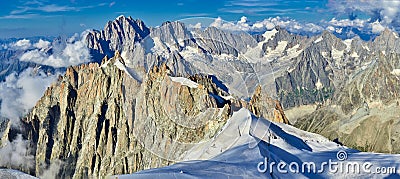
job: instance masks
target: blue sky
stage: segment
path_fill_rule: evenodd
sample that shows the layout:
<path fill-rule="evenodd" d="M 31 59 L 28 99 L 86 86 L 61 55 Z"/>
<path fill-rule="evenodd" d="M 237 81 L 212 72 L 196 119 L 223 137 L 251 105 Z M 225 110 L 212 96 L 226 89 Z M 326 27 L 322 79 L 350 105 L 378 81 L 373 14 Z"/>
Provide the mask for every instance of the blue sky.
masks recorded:
<path fill-rule="evenodd" d="M 376 34 L 380 32 L 385 28 L 390 28 L 400 32 L 400 0 L 185 0 L 153 1 L 147 0 L 133 1 L 111 0 L 68 0 L 64 1 L 34 0 L 23 1 L 17 0 L 8 1 L 2 0 L 0 4 L 0 38 L 9 38 L 14 37 L 19 38 L 37 36 L 70 36 L 75 33 L 79 33 L 87 29 L 102 29 L 108 20 L 112 20 L 120 15 L 131 16 L 135 19 L 139 18 L 144 21 L 147 26 L 157 26 L 166 21 L 172 21 L 195 17 L 208 17 L 215 18 L 220 17 L 224 20 L 237 23 L 244 16 L 248 17 L 246 23 L 250 25 L 268 18 L 281 17 L 278 21 L 269 20 L 277 25 L 297 31 L 306 30 L 316 33 L 326 30 L 339 33 L 346 29 L 352 29 L 356 28 L 355 32 L 360 31 L 366 32 L 370 31 Z M 263 25 L 268 26 L 266 21 Z"/>
<path fill-rule="evenodd" d="M 99 0 L 86 1 L 82 0 L 57 1 L 41 0 L 32 0 L 26 1 L 14 0 L 12 1 L 1 1 L 0 5 L 2 9 L 0 13 L 0 38 L 18 37 L 45 36 L 70 35 L 77 32 L 81 32 L 86 29 L 102 29 L 107 21 L 115 18 L 120 15 L 130 16 L 141 19 L 149 26 L 156 26 L 165 21 L 170 21 L 193 17 L 220 17 L 225 20 L 232 21 L 237 21 L 244 15 L 251 21 L 256 21 L 271 17 L 281 16 L 282 17 L 289 17 L 301 21 L 308 21 L 313 22 L 321 20 L 323 18 L 331 18 L 331 15 L 326 13 L 326 5 L 328 0 L 294 0 L 290 1 L 276 0 L 231 0 L 227 1 L 217 0 L 188 0 L 156 1 L 143 0 L 137 1 Z"/>

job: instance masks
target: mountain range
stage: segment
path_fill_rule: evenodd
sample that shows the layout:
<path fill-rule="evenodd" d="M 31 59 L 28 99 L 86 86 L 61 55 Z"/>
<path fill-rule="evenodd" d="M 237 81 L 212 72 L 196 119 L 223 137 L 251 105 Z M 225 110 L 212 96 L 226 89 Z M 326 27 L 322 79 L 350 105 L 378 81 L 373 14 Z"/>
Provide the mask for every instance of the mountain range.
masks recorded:
<path fill-rule="evenodd" d="M 311 161 L 313 155 L 321 155 L 319 163 L 332 157 L 340 150 L 344 150 L 354 156 L 351 161 L 359 161 L 369 157 L 371 162 L 380 163 L 373 157 L 381 157 L 385 166 L 398 161 L 400 152 L 400 122 L 399 101 L 400 51 L 398 34 L 387 29 L 371 41 L 364 41 L 357 37 L 343 40 L 326 31 L 319 35 L 307 37 L 291 33 L 279 27 L 261 34 L 251 35 L 245 32 L 232 32 L 214 27 L 201 28 L 187 28 L 183 22 L 166 22 L 158 27 L 148 27 L 140 20 L 121 16 L 106 24 L 103 30 L 89 30 L 83 38 L 92 58 L 91 62 L 63 68 L 17 60 L 26 50 L 2 50 L 1 72 L 0 76 L 2 80 L 15 71 L 20 72 L 26 68 L 40 66 L 49 73 L 65 71 L 45 92 L 32 109 L 20 119 L 19 127 L 12 126 L 10 119 L 2 119 L 0 125 L 1 146 L 5 147 L 21 137 L 29 142 L 28 149 L 25 153 L 31 161 L 31 165 L 14 165 L 7 163 L 3 167 L 14 168 L 36 176 L 47 176 L 50 170 L 55 176 L 66 178 L 99 177 L 132 173 L 146 169 L 173 165 L 170 167 L 139 172 L 137 178 L 159 176 L 172 177 L 179 173 L 186 177 L 194 176 L 203 177 L 219 175 L 217 170 L 194 173 L 208 167 L 225 168 L 220 176 L 228 176 L 232 169 L 237 171 L 233 176 L 285 177 L 277 173 L 270 175 L 259 175 L 256 166 L 266 156 L 275 161 Z M 293 177 L 334 177 L 327 173 L 319 175 L 307 175 Z M 252 149 L 247 146 L 249 139 L 259 141 Z M 178 163 L 187 160 L 204 160 L 192 163 Z M 258 120 L 265 126 L 260 129 L 255 126 Z M 269 133 L 266 139 L 258 133 Z M 383 155 L 363 152 L 389 153 Z M 53 53 L 50 46 L 45 53 Z M 242 170 L 254 170 L 248 174 Z M 235 160 L 236 155 L 242 160 Z M 53 44 L 63 40 L 55 40 Z"/>

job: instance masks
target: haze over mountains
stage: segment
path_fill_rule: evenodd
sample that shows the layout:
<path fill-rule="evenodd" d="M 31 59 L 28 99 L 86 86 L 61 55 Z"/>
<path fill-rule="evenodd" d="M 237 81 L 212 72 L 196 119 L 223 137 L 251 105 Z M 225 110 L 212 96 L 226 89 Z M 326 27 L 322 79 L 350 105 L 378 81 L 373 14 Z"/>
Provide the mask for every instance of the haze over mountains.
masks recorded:
<path fill-rule="evenodd" d="M 146 169 L 165 166 L 181 161 L 206 159 L 219 162 L 228 161 L 237 154 L 242 152 L 249 165 L 232 165 L 232 169 L 248 168 L 254 170 L 251 176 L 257 177 L 257 163 L 268 150 L 278 162 L 283 152 L 292 154 L 300 161 L 307 161 L 314 153 L 327 152 L 320 160 L 334 157 L 337 151 L 343 149 L 354 154 L 354 161 L 362 160 L 356 157 L 383 157 L 386 167 L 399 161 L 399 155 L 380 155 L 352 150 L 329 141 L 338 141 L 349 147 L 368 152 L 399 153 L 400 126 L 399 98 L 400 54 L 398 34 L 388 29 L 383 30 L 374 40 L 365 41 L 358 37 L 342 40 L 327 30 L 315 36 L 304 36 L 292 33 L 281 27 L 275 27 L 260 34 L 254 34 L 211 27 L 205 28 L 190 28 L 181 22 L 166 22 L 158 27 L 148 27 L 140 20 L 122 16 L 108 22 L 103 30 L 90 30 L 69 39 L 57 39 L 52 42 L 41 40 L 34 42 L 25 40 L 12 43 L 10 47 L 1 51 L 2 60 L 0 77 L 5 80 L 0 88 L 11 92 L 1 96 L 1 113 L 3 117 L 0 124 L 2 152 L 11 156 L 15 154 L 6 146 L 21 145 L 27 150 L 18 153 L 18 158 L 0 159 L 0 166 L 14 168 L 36 176 L 48 175 L 49 171 L 57 176 L 79 178 L 90 176 L 96 177 L 131 173 Z M 250 131 L 252 121 L 263 121 L 268 124 L 266 128 Z M 256 148 L 246 151 L 247 141 L 253 138 L 262 140 Z M 264 138 L 255 133 L 267 131 L 274 134 Z M 14 165 L 19 159 L 27 160 L 26 164 Z M 193 176 L 206 177 L 208 173 L 198 173 Z M 318 140 L 306 143 L 312 139 L 309 135 L 317 136 Z M 269 150 L 267 143 L 273 144 L 275 150 Z M 191 168 L 191 164 L 182 164 L 183 168 Z M 28 78 L 33 83 L 25 87 Z M 323 135 L 310 134 L 300 129 Z M 248 176 L 238 172 L 237 176 Z M 326 173 L 322 177 L 333 177 Z M 168 172 L 176 172 L 174 167 Z M 203 166 L 215 166 L 211 163 Z M 287 125 L 291 124 L 299 129 Z"/>

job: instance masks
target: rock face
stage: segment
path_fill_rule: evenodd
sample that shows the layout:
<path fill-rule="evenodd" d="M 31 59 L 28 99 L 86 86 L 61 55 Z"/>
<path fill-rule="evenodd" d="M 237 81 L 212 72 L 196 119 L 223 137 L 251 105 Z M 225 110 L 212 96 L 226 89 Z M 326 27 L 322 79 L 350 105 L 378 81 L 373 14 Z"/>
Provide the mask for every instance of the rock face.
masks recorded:
<path fill-rule="evenodd" d="M 249 104 L 251 112 L 257 116 L 258 117 L 262 117 L 266 119 L 270 120 L 274 122 L 289 124 L 289 122 L 286 116 L 285 115 L 281 105 L 279 101 L 273 99 L 265 93 L 262 92 L 261 86 L 258 86 Z"/>
<path fill-rule="evenodd" d="M 35 163 L 36 175 L 40 175 L 52 163 L 58 160 L 63 161 L 60 171 L 59 176 L 77 178 L 88 177 L 98 177 L 115 174 L 130 173 L 147 168 L 164 166 L 180 160 L 180 156 L 194 144 L 213 137 L 230 116 L 230 105 L 218 95 L 223 93 L 211 80 L 198 76 L 192 78 L 198 86 L 194 88 L 173 80 L 173 77 L 168 76 L 169 70 L 167 66 L 153 67 L 142 84 L 132 77 L 123 65 L 124 61 L 117 52 L 115 57 L 109 60 L 105 59 L 101 66 L 95 63 L 68 68 L 66 74 L 59 78 L 58 82 L 47 90 L 44 95 L 24 120 L 29 130 L 27 136 L 35 146 Z"/>
<path fill-rule="evenodd" d="M 11 127 L 11 123 L 10 120 L 0 117 L 0 148 L 5 146 L 3 145 L 5 145 L 8 140 L 9 142 L 9 132 Z"/>
<path fill-rule="evenodd" d="M 60 76 L 55 84 L 48 88 L 44 95 L 23 121 L 26 129 L 22 131 L 25 138 L 31 141 L 35 158 L 33 175 L 39 176 L 56 165 L 57 177 L 70 178 L 103 177 L 109 175 L 130 173 L 145 169 L 169 165 L 183 159 L 196 144 L 208 141 L 218 133 L 231 115 L 233 108 L 237 110 L 242 107 L 262 111 L 260 115 L 272 120 L 288 123 L 279 103 L 273 100 L 263 101 L 265 96 L 258 94 L 262 100 L 249 103 L 230 95 L 230 88 L 224 84 L 236 86 L 247 85 L 249 89 L 253 89 L 257 83 L 256 70 L 242 59 L 239 54 L 244 53 L 247 47 L 257 47 L 257 41 L 248 34 L 234 34 L 213 28 L 196 33 L 189 31 L 181 22 L 166 22 L 160 27 L 149 29 L 141 21 L 121 16 L 107 23 L 103 31 L 92 31 L 86 36 L 86 41 L 96 62 L 67 68 L 64 76 Z M 2 140 L 6 141 L 9 133 L 9 123 L 1 123 Z M 233 54 L 235 59 L 232 66 L 231 61 L 221 60 L 224 56 Z M 242 76 L 237 71 L 253 73 Z M 246 81 L 240 82 L 236 80 L 244 77 Z M 253 90 L 245 91 L 250 96 Z M 221 68 L 229 65 L 234 68 Z M 29 172 L 25 168 L 20 169 Z"/>
<path fill-rule="evenodd" d="M 342 143 L 356 149 L 363 151 L 387 153 L 400 153 L 399 142 L 399 122 L 398 118 L 399 114 L 398 112 L 399 106 L 390 106 L 383 109 L 374 109 L 367 113 L 365 109 L 360 109 L 353 115 L 343 115 L 339 109 L 322 108 L 297 120 L 297 121 L 294 125 L 299 128 L 305 130 L 321 134 L 332 140 L 336 139 Z"/>
<path fill-rule="evenodd" d="M 399 153 L 400 149 L 398 144 L 400 131 L 398 127 L 400 121 L 399 104 L 400 81 L 398 75 L 395 71 L 399 68 L 399 56 L 397 44 L 399 41 L 393 32 L 386 30 L 382 34 L 369 44 L 371 52 L 369 56 L 365 56 L 363 60 L 367 62 L 349 75 L 348 80 L 336 94 L 332 105 L 320 108 L 316 111 L 297 120 L 295 126 L 308 131 L 319 133 L 331 139 L 337 138 L 344 144 L 364 151 L 368 151 L 392 153 Z"/>
<path fill-rule="evenodd" d="M 122 55 L 126 60 L 126 65 L 138 73 L 137 77 L 141 78 L 155 65 L 166 63 L 170 68 L 173 75 L 213 74 L 218 78 L 240 97 L 249 98 L 254 93 L 256 85 L 262 85 L 263 89 L 272 90 L 271 94 L 279 97 L 283 107 L 287 108 L 306 104 L 323 103 L 332 98 L 334 92 L 337 87 L 335 76 L 337 72 L 330 66 L 337 63 L 332 60 L 341 58 L 339 53 L 329 53 L 333 50 L 344 52 L 347 47 L 341 40 L 327 32 L 321 35 L 321 40 L 295 35 L 279 28 L 268 31 L 262 35 L 252 36 L 246 33 L 234 33 L 211 27 L 204 30 L 198 29 L 188 30 L 182 22 L 166 22 L 159 27 L 148 29 L 138 20 L 134 21 L 131 17 L 127 18 L 122 16 L 107 24 L 103 31 L 92 31 L 87 37 L 88 47 L 92 50 L 94 57 L 108 55 L 116 50 L 120 50 Z M 343 75 L 337 75 L 339 79 Z"/>
<path fill-rule="evenodd" d="M 282 76 L 277 77 L 276 82 L 277 93 L 281 102 L 283 103 L 285 108 L 316 103 L 325 103 L 327 100 L 332 98 L 336 88 L 335 84 L 336 80 L 334 76 L 338 75 L 332 65 L 337 58 L 341 58 L 339 54 L 335 54 L 334 51 L 344 52 L 347 46 L 339 39 L 328 32 L 324 32 L 317 40 L 310 42 L 298 56 L 294 58 L 295 64 L 291 66 L 287 72 L 284 72 Z"/>
<path fill-rule="evenodd" d="M 399 149 L 397 144 L 399 131 L 397 127 L 399 120 L 398 104 L 400 88 L 399 69 L 399 57 L 400 51 L 398 47 L 400 41 L 397 34 L 388 30 L 386 30 L 372 41 L 366 42 L 358 38 L 343 40 L 337 38 L 329 32 L 325 32 L 319 36 L 291 41 L 279 35 L 279 31 L 274 33 L 273 37 L 264 44 L 276 44 L 283 43 L 282 39 L 293 44 L 297 44 L 301 53 L 287 61 L 284 57 L 277 57 L 271 64 L 287 68 L 287 70 L 277 70 L 275 77 L 276 91 L 278 98 L 285 110 L 301 110 L 294 107 L 300 106 L 315 105 L 313 112 L 303 116 L 296 116 L 297 120 L 294 125 L 302 129 L 321 134 L 331 139 L 337 139 L 345 145 L 365 151 L 398 153 Z M 264 52 L 273 52 L 267 46 Z M 290 49 L 285 49 L 283 53 L 289 53 Z"/>
<path fill-rule="evenodd" d="M 237 57 L 239 53 L 243 53 L 247 51 L 248 47 L 253 47 L 257 45 L 256 39 L 246 33 L 232 34 L 234 33 L 226 32 L 214 27 L 210 27 L 202 31 L 201 29 L 194 30 L 194 37 L 197 41 L 199 45 L 205 49 L 205 50 L 217 55 L 226 54 L 230 54 Z"/>
<path fill-rule="evenodd" d="M 94 57 L 97 58 L 103 58 L 105 54 L 112 57 L 115 51 L 121 51 L 125 48 L 129 47 L 133 47 L 135 43 L 146 37 L 149 33 L 149 28 L 139 19 L 133 21 L 132 17 L 128 17 L 120 16 L 116 20 L 108 22 L 102 31 L 90 31 L 86 38 L 86 42 Z"/>

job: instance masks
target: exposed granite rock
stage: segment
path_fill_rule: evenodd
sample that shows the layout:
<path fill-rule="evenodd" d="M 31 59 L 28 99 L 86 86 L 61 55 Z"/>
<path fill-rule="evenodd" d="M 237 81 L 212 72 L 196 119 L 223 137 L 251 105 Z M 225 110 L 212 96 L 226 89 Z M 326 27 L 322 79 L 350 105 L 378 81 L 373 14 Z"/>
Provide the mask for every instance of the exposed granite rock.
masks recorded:
<path fill-rule="evenodd" d="M 400 125 L 398 116 L 400 116 L 399 107 L 391 105 L 385 109 L 372 109 L 369 113 L 365 113 L 364 109 L 359 109 L 358 112 L 350 116 L 344 115 L 340 109 L 322 108 L 299 119 L 294 125 L 301 129 L 320 134 L 332 140 L 336 139 L 345 145 L 362 151 L 388 153 L 400 153 L 399 141 L 398 138 L 400 133 L 399 126 Z"/>
<path fill-rule="evenodd" d="M 366 103 L 380 102 L 384 105 L 388 105 L 400 97 L 400 80 L 396 75 L 392 74 L 393 70 L 399 68 L 400 64 L 400 54 L 391 53 L 386 55 L 380 54 L 370 56 L 371 63 L 369 67 L 362 71 L 350 81 L 338 95 L 338 100 L 337 104 L 341 105 L 343 112 L 347 114 L 353 112 L 364 105 Z"/>
<path fill-rule="evenodd" d="M 230 91 L 236 93 L 241 97 L 252 99 L 250 104 L 240 100 L 231 100 L 233 108 L 246 106 L 257 114 L 274 120 L 285 121 L 285 117 L 277 118 L 283 109 L 287 110 L 297 106 L 315 105 L 317 110 L 308 117 L 300 117 L 296 124 L 302 128 L 323 134 L 329 137 L 338 137 L 342 140 L 344 134 L 334 132 L 331 123 L 346 123 L 358 119 L 353 125 L 359 125 L 360 120 L 365 120 L 372 115 L 384 121 L 390 121 L 390 115 L 372 113 L 377 109 L 392 109 L 391 104 L 398 102 L 400 65 L 398 54 L 400 54 L 398 35 L 387 29 L 372 41 L 366 42 L 357 37 L 352 39 L 343 40 L 326 31 L 319 35 L 312 37 L 308 37 L 292 34 L 279 27 L 262 35 L 249 36 L 245 34 L 228 32 L 212 27 L 204 30 L 194 29 L 191 33 L 180 22 L 168 22 L 159 27 L 151 29 L 151 35 L 147 36 L 153 43 L 151 47 L 161 48 L 161 52 L 153 51 L 143 43 L 130 52 L 129 57 L 144 57 L 142 62 L 126 63 L 142 66 L 148 71 L 155 65 L 167 63 L 173 75 L 181 75 L 201 73 L 213 74 L 229 86 Z M 282 105 L 274 104 L 273 98 L 267 99 L 265 94 L 258 94 L 256 86 L 261 84 L 263 89 L 280 101 Z M 261 47 L 260 61 L 252 62 L 247 59 L 254 57 L 246 52 L 260 53 L 256 48 Z M 359 147 L 363 145 L 362 144 L 351 142 L 346 145 Z M 187 54 L 193 50 L 199 53 L 194 57 Z M 241 72 L 242 76 L 235 76 L 235 72 Z M 154 43 L 158 39 L 163 43 Z M 393 119 L 395 125 L 398 119 Z M 241 90 L 246 85 L 246 90 Z M 186 47 L 192 47 L 191 51 Z M 262 100 L 266 104 L 260 104 Z M 264 75 L 268 73 L 273 75 Z M 352 130 L 346 132 L 352 133 Z"/>
<path fill-rule="evenodd" d="M 113 56 L 115 51 L 121 51 L 125 48 L 133 48 L 134 44 L 144 38 L 150 33 L 150 30 L 140 19 L 134 20 L 130 17 L 121 16 L 113 21 L 109 21 L 104 28 L 104 30 L 100 31 L 94 30 L 89 32 L 89 33 L 86 37 L 86 41 L 87 45 L 91 50 L 92 55 L 96 58 L 102 58 L 106 55 Z"/>
<path fill-rule="evenodd" d="M 49 164 L 59 160 L 64 161 L 58 176 L 75 178 L 90 177 L 101 177 L 107 175 L 129 173 L 147 168 L 164 166 L 180 160 L 180 156 L 194 144 L 213 137 L 227 120 L 230 113 L 230 105 L 225 101 L 221 101 L 219 95 L 223 93 L 209 80 L 199 76 L 191 78 L 199 84 L 197 88 L 191 88 L 174 81 L 168 76 L 169 70 L 167 66 L 155 67 L 150 71 L 143 84 L 136 80 L 118 64 L 125 63 L 117 53 L 115 58 L 103 60 L 102 67 L 95 63 L 68 68 L 66 74 L 58 80 L 57 84 L 49 87 L 45 94 L 24 120 L 30 132 L 26 134 L 36 149 L 35 153 L 36 159 L 35 165 L 36 175 L 40 175 Z"/>
<path fill-rule="evenodd" d="M 134 129 L 138 135 L 137 137 L 143 144 L 146 148 L 164 158 L 171 160 L 179 160 L 179 157 L 194 144 L 206 139 L 213 137 L 226 121 L 230 113 L 230 107 L 217 93 L 218 89 L 209 81 L 198 76 L 191 77 L 200 85 L 196 88 L 182 85 L 172 80 L 167 74 L 168 70 L 164 64 L 161 68 L 155 67 L 149 74 L 149 79 L 146 83 L 141 93 L 144 96 L 139 96 L 135 110 L 135 116 Z M 146 134 L 141 134 L 142 131 L 146 131 Z"/>
<path fill-rule="evenodd" d="M 281 105 L 279 101 L 274 99 L 266 94 L 266 93 L 262 91 L 261 86 L 258 86 L 255 91 L 255 92 L 252 97 L 248 107 L 250 111 L 258 117 L 262 117 L 269 120 L 282 123 L 289 124 L 289 122 L 286 116 L 285 115 Z"/>
<path fill-rule="evenodd" d="M 400 68 L 399 55 L 397 51 L 397 46 L 392 46 L 399 42 L 393 32 L 386 30 L 378 37 L 373 42 L 369 42 L 369 50 L 374 51 L 368 56 L 364 57 L 361 67 L 355 68 L 352 73 L 348 76 L 347 81 L 336 94 L 332 105 L 324 107 L 298 120 L 295 125 L 301 129 L 321 134 L 331 139 L 338 138 L 341 142 L 347 146 L 356 148 L 364 151 L 394 153 L 399 153 L 400 149 L 398 144 L 400 131 L 398 127 L 400 120 L 399 106 L 398 106 L 400 87 L 400 81 L 395 71 Z"/>
<path fill-rule="evenodd" d="M 285 72 L 275 80 L 277 93 L 281 102 L 285 108 L 316 103 L 325 103 L 327 100 L 332 98 L 336 87 L 334 83 L 334 77 L 335 73 L 331 67 L 331 62 L 332 58 L 326 57 L 320 52 L 330 52 L 335 47 L 339 50 L 344 50 L 345 46 L 340 39 L 325 31 L 320 38 L 325 39 L 318 43 L 309 42 L 309 44 L 298 57 L 294 58 L 295 63 Z"/>
<path fill-rule="evenodd" d="M 9 139 L 9 132 L 11 127 L 11 123 L 9 119 L 7 119 L 0 117 L 0 148 L 4 146 Z"/>
<path fill-rule="evenodd" d="M 150 35 L 154 40 L 158 40 L 163 43 L 168 44 L 169 48 L 175 48 L 181 50 L 185 47 L 188 46 L 196 46 L 195 41 L 190 31 L 186 28 L 184 24 L 178 21 L 172 22 L 167 22 L 163 23 L 160 27 L 151 29 Z M 171 49 L 169 50 L 172 51 Z"/>
<path fill-rule="evenodd" d="M 245 52 L 249 47 L 253 47 L 257 45 L 257 41 L 251 36 L 247 33 L 243 32 L 237 34 L 221 30 L 215 27 L 209 27 L 205 30 L 195 29 L 194 32 L 194 37 L 196 41 L 204 50 L 214 54 L 219 54 L 217 55 L 226 54 L 230 54 L 236 56 L 240 53 Z"/>

